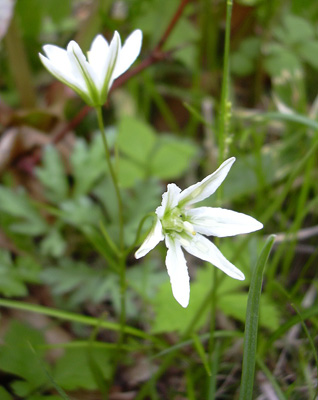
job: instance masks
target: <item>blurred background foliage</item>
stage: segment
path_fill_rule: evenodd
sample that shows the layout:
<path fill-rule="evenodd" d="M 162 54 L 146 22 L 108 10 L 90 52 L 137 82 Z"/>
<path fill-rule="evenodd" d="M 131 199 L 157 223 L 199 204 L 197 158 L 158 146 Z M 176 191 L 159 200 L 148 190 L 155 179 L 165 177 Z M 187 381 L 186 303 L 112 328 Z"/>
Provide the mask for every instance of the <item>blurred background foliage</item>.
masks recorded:
<path fill-rule="evenodd" d="M 182 1 L 172 0 L 0 0 L 0 247 L 0 293 L 2 299 L 17 299 L 28 304 L 42 305 L 114 322 L 118 321 L 120 298 L 118 271 L 112 249 L 104 237 L 102 226 L 115 243 L 118 237 L 118 219 L 115 195 L 107 169 L 94 115 L 71 90 L 55 80 L 43 67 L 38 56 L 43 44 L 50 43 L 65 47 L 72 38 L 86 51 L 95 35 L 101 32 L 110 40 L 115 29 L 125 38 L 133 29 L 140 28 L 144 35 L 142 53 L 133 68 L 141 68 L 129 79 L 117 80 L 104 108 L 106 131 L 123 195 L 126 245 L 133 246 L 140 220 L 159 205 L 167 183 L 175 181 L 182 189 L 211 173 L 218 165 L 218 121 L 224 45 L 225 1 L 213 0 Z M 205 360 L 192 336 L 197 334 L 205 346 L 209 327 L 208 301 L 213 283 L 210 265 L 201 265 L 190 257 L 189 268 L 192 282 L 190 306 L 184 310 L 173 299 L 164 264 L 165 251 L 161 247 L 139 263 L 130 255 L 127 273 L 127 302 L 128 324 L 152 336 L 153 343 L 130 335 L 113 389 L 113 399 L 125 398 L 200 399 L 207 398 L 238 399 L 242 343 L 248 287 L 252 269 L 267 234 L 277 233 L 274 251 L 267 267 L 262 297 L 255 399 L 314 399 L 317 394 L 317 363 L 311 344 L 317 345 L 318 310 L 317 305 L 318 167 L 317 163 L 318 133 L 318 3 L 314 0 L 244 0 L 234 2 L 231 33 L 231 122 L 226 144 L 226 156 L 235 156 L 237 160 L 222 187 L 222 197 L 206 199 L 205 204 L 226 207 L 254 216 L 265 225 L 259 234 L 219 240 L 220 249 L 248 277 L 243 283 L 224 276 L 219 278 L 216 295 L 217 355 L 214 397 L 206 397 L 209 378 L 204 367 Z M 112 331 L 73 322 L 59 323 L 43 313 L 36 314 L 1 308 L 0 399 L 53 400 L 63 398 L 65 391 L 74 399 L 106 399 L 107 383 L 114 379 L 113 367 L 116 350 L 116 334 Z M 153 381 L 150 392 L 143 391 L 151 375 L 165 364 L 167 354 L 175 358 L 167 364 L 165 377 Z M 157 46 L 175 15 L 177 22 L 161 48 Z M 180 15 L 175 12 L 182 3 L 187 3 Z"/>

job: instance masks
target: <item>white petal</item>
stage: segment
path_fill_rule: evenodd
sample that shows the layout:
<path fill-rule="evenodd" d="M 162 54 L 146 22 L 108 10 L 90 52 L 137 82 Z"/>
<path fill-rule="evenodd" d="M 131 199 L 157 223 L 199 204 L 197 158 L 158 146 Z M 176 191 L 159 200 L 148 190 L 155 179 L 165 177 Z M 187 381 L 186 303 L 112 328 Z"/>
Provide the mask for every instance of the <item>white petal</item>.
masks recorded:
<path fill-rule="evenodd" d="M 121 42 L 120 37 L 117 31 L 115 31 L 108 50 L 107 58 L 105 62 L 105 67 L 104 78 L 103 87 L 107 82 L 107 87 L 104 88 L 107 92 L 110 88 L 113 82 L 114 78 L 114 73 L 121 49 Z"/>
<path fill-rule="evenodd" d="M 85 85 L 82 78 L 78 79 L 71 73 L 67 67 L 67 64 L 65 64 L 65 68 L 66 69 L 62 70 L 56 64 L 56 63 L 47 58 L 40 53 L 39 52 L 39 56 L 43 64 L 51 74 L 55 76 L 57 79 L 61 81 L 67 85 L 80 92 L 88 93 L 88 92 Z"/>
<path fill-rule="evenodd" d="M 157 218 L 157 220 L 143 243 L 140 248 L 136 251 L 135 256 L 136 260 L 144 256 L 155 247 L 158 243 L 164 239 L 164 236 L 162 232 L 162 227 L 159 218 Z"/>
<path fill-rule="evenodd" d="M 79 46 L 75 41 L 71 41 L 67 46 L 67 50 L 68 56 L 70 60 L 72 68 L 72 72 L 75 74 L 77 79 L 80 79 L 80 76 L 83 79 L 88 90 L 90 93 L 92 88 L 96 88 L 98 83 L 98 79 L 94 71 L 91 66 L 87 61 L 82 51 Z"/>
<path fill-rule="evenodd" d="M 197 233 L 197 234 L 193 236 L 187 241 L 183 241 L 181 242 L 186 251 L 195 256 L 205 261 L 209 262 L 221 270 L 232 278 L 240 280 L 244 280 L 245 278 L 244 274 L 224 257 L 223 255 L 213 243 L 209 240 L 203 236 Z"/>
<path fill-rule="evenodd" d="M 90 49 L 88 53 L 88 60 L 95 73 L 98 78 L 98 87 L 102 87 L 103 85 L 107 69 L 107 58 L 109 50 L 109 46 L 107 40 L 101 35 L 97 35 L 93 41 Z"/>
<path fill-rule="evenodd" d="M 167 185 L 167 190 L 162 196 L 162 201 L 161 206 L 159 206 L 156 210 L 156 214 L 157 214 L 159 218 L 163 218 L 164 215 L 167 210 L 170 210 L 178 205 L 179 199 L 179 197 L 181 190 L 178 186 L 173 183 Z"/>
<path fill-rule="evenodd" d="M 187 307 L 189 302 L 190 292 L 190 288 L 189 277 L 185 258 L 181 248 L 180 243 L 176 240 L 166 235 L 166 245 L 168 249 L 166 260 L 166 265 L 170 280 L 173 294 L 175 298 L 179 303 L 183 307 Z"/>
<path fill-rule="evenodd" d="M 70 63 L 66 50 L 63 49 L 57 46 L 48 44 L 43 46 L 43 49 L 48 59 L 54 64 L 56 68 L 61 70 L 61 74 L 66 69 L 70 72 L 71 70 Z"/>
<path fill-rule="evenodd" d="M 220 237 L 234 236 L 239 234 L 243 234 L 253 232 L 263 228 L 263 225 L 258 221 L 252 217 L 244 214 L 229 210 L 220 208 L 202 207 L 185 211 L 185 215 L 187 219 L 192 225 L 195 231 L 202 234 Z"/>
<path fill-rule="evenodd" d="M 46 45 L 42 47 L 44 51 L 47 56 L 47 58 L 40 54 L 39 55 L 42 62 L 47 69 L 58 79 L 62 81 L 67 84 L 70 84 L 77 87 L 82 90 L 85 90 L 85 85 L 82 76 L 77 77 L 73 75 L 71 63 L 68 56 L 67 51 L 57 46 L 51 45 Z"/>
<path fill-rule="evenodd" d="M 201 181 L 191 186 L 186 189 L 180 194 L 180 198 L 179 202 L 180 206 L 190 205 L 199 202 L 212 195 L 222 183 L 226 177 L 231 167 L 235 160 L 235 156 L 222 163 L 222 164 L 214 173 L 208 176 Z"/>
<path fill-rule="evenodd" d="M 141 49 L 142 41 L 142 31 L 138 29 L 131 33 L 131 34 L 126 40 L 122 48 L 117 61 L 116 66 L 113 77 L 115 79 L 125 72 L 133 63 L 139 55 Z"/>

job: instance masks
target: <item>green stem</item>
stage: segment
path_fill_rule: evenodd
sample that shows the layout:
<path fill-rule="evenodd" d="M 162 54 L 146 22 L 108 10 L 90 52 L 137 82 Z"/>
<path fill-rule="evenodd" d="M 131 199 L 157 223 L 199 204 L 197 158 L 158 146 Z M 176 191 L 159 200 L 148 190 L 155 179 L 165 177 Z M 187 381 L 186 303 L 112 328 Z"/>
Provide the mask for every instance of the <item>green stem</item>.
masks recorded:
<path fill-rule="evenodd" d="M 59 319 L 91 326 L 99 326 L 100 328 L 107 329 L 114 331 L 120 331 L 121 329 L 120 325 L 116 323 L 110 322 L 96 318 L 88 316 L 80 315 L 75 313 L 42 306 L 13 300 L 0 299 L 0 307 L 4 307 L 12 309 L 16 309 L 31 312 L 48 316 Z M 158 341 L 155 337 L 133 327 L 125 326 L 124 330 L 126 334 L 133 335 L 133 336 L 149 340 L 161 346 L 162 343 Z"/>
<path fill-rule="evenodd" d="M 118 182 L 116 174 L 111 161 L 110 153 L 106 138 L 105 131 L 102 114 L 102 106 L 96 108 L 96 110 L 99 128 L 101 132 L 102 136 L 103 144 L 107 163 L 115 190 L 118 204 L 119 223 L 119 227 L 120 231 L 119 233 L 120 251 L 118 252 L 119 266 L 120 288 L 120 302 L 121 306 L 120 317 L 120 329 L 118 342 L 119 354 L 121 353 L 121 349 L 124 342 L 125 329 L 126 317 L 126 255 L 124 249 L 125 246 L 124 241 L 124 232 L 123 209 L 122 200 L 121 196 Z M 116 365 L 119 360 L 119 357 L 114 364 Z"/>
<path fill-rule="evenodd" d="M 104 149 L 107 163 L 111 176 L 112 181 L 115 189 L 118 205 L 119 221 L 120 235 L 119 239 L 120 243 L 120 250 L 123 251 L 124 247 L 123 214 L 123 208 L 121 196 L 118 181 L 112 164 L 111 159 L 109 148 L 107 142 L 102 114 L 102 107 L 100 106 L 95 108 L 96 110 L 99 128 L 101 132 L 103 144 Z"/>
<path fill-rule="evenodd" d="M 223 163 L 226 153 L 226 147 L 230 118 L 230 104 L 228 100 L 229 92 L 229 60 L 230 44 L 231 22 L 233 0 L 227 0 L 226 15 L 225 41 L 224 48 L 223 78 L 221 95 L 220 110 L 218 124 L 218 130 L 219 164 Z M 212 363 L 212 359 L 214 350 L 214 335 L 216 323 L 216 307 L 217 299 L 218 277 L 218 272 L 215 267 L 212 272 L 212 277 L 213 283 L 211 297 L 210 328 L 209 353 L 210 360 Z M 216 370 L 214 370 L 215 373 L 212 374 L 209 384 L 208 398 L 211 399 L 214 395 L 216 385 Z M 222 189 L 219 188 L 217 196 L 219 203 L 222 196 Z M 214 367 L 217 368 L 217 362 Z"/>
<path fill-rule="evenodd" d="M 226 151 L 226 146 L 228 132 L 229 128 L 230 112 L 230 104 L 228 100 L 229 90 L 229 62 L 230 44 L 231 22 L 233 0 L 227 0 L 226 19 L 225 41 L 224 50 L 223 76 L 221 97 L 220 112 L 218 128 L 219 140 L 219 164 L 223 162 Z"/>

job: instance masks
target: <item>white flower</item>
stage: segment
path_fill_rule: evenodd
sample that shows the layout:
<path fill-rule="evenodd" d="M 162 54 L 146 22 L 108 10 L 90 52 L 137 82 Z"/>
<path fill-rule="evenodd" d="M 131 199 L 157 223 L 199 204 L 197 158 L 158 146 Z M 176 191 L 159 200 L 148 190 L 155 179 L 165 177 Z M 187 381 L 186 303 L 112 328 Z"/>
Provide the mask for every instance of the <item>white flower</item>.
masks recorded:
<path fill-rule="evenodd" d="M 115 31 L 112 41 L 108 44 L 105 38 L 101 35 L 97 35 L 92 43 L 86 58 L 79 46 L 75 41 L 71 41 L 68 45 L 66 50 L 56 46 L 48 44 L 42 47 L 47 57 L 39 54 L 41 60 L 45 67 L 58 79 L 70 87 L 76 92 L 91 106 L 99 106 L 105 103 L 108 92 L 114 80 L 126 71 L 136 59 L 140 52 L 142 41 L 142 32 L 136 29 L 127 39 L 122 47 L 119 34 Z"/>
<path fill-rule="evenodd" d="M 181 247 L 191 254 L 212 264 L 234 279 L 245 280 L 244 274 L 225 258 L 213 243 L 202 235 L 222 237 L 233 236 L 238 234 L 249 233 L 260 229 L 264 226 L 252 217 L 244 214 L 220 208 L 202 207 L 191 209 L 192 205 L 203 200 L 212 195 L 225 179 L 236 158 L 232 157 L 224 162 L 215 172 L 199 182 L 182 191 L 176 184 L 168 184 L 167 191 L 163 194 L 161 206 L 156 209 L 157 219 L 152 229 L 141 246 L 135 254 L 136 258 L 143 257 L 161 241 L 164 240 L 167 248 L 166 264 L 171 283 L 174 298 L 184 307 L 188 307 L 190 292 L 189 277 L 185 258 Z"/>

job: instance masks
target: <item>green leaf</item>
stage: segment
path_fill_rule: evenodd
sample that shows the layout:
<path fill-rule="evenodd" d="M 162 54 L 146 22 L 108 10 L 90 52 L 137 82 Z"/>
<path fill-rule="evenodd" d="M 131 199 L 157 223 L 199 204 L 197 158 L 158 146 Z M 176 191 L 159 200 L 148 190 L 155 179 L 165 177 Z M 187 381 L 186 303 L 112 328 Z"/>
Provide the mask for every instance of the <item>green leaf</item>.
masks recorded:
<path fill-rule="evenodd" d="M 39 347 L 45 344 L 43 335 L 38 329 L 34 329 L 20 322 L 12 320 L 5 336 L 4 343 L 0 348 L 0 368 L 2 371 L 10 373 L 23 379 L 27 382 L 14 383 L 18 391 L 24 391 L 25 395 L 26 392 L 42 386 L 47 382 L 47 378 L 43 369 L 43 366 L 39 363 L 39 359 L 43 354 L 44 350 Z M 35 348 L 37 353 L 35 355 Z"/>
<path fill-rule="evenodd" d="M 111 370 L 109 351 L 108 349 L 101 349 L 91 348 L 87 349 L 83 348 L 66 349 L 65 355 L 58 360 L 55 366 L 53 377 L 59 386 L 66 390 L 73 390 L 81 388 L 84 389 L 95 390 L 99 388 L 93 374 L 89 367 L 89 357 L 91 357 L 102 373 L 104 379 L 109 379 Z"/>
<path fill-rule="evenodd" d="M 66 243 L 60 231 L 55 227 L 53 227 L 41 242 L 40 245 L 40 250 L 43 255 L 58 257 L 62 256 L 66 248 Z"/>
<path fill-rule="evenodd" d="M 8 393 L 4 387 L 0 386 L 0 396 L 1 400 L 13 400 L 13 397 Z"/>
<path fill-rule="evenodd" d="M 24 257 L 18 257 L 14 264 L 8 251 L 0 249 L 0 293 L 8 297 L 17 296 L 24 296 L 28 293 L 26 285 L 26 282 L 36 283 L 39 282 L 39 278 L 40 266 L 32 259 L 26 256 Z"/>
<path fill-rule="evenodd" d="M 150 167 L 152 175 L 160 179 L 175 179 L 180 177 L 191 166 L 190 162 L 197 153 L 197 148 L 192 142 L 173 137 L 170 135 L 161 135 L 158 141 L 158 146 L 151 159 Z"/>
<path fill-rule="evenodd" d="M 152 150 L 156 140 L 156 134 L 150 125 L 146 124 L 146 123 L 132 117 L 123 117 L 119 123 L 118 132 L 118 147 L 121 152 L 133 160 L 139 163 L 144 164 L 149 160 L 151 150 Z"/>
<path fill-rule="evenodd" d="M 58 151 L 54 146 L 48 145 L 45 149 L 43 157 L 43 166 L 36 168 L 36 174 L 38 178 L 41 182 L 45 189 L 45 194 L 48 200 L 54 203 L 58 203 L 63 200 L 67 198 L 68 194 L 68 184 L 66 175 L 62 159 Z"/>
<path fill-rule="evenodd" d="M 283 24 L 278 26 L 274 31 L 274 36 L 279 40 L 284 43 L 292 44 L 299 43 L 303 44 L 308 40 L 312 39 L 314 35 L 314 28 L 309 22 L 304 19 L 300 17 L 295 15 L 287 14 L 283 20 Z"/>
<path fill-rule="evenodd" d="M 74 181 L 73 194 L 75 198 L 83 195 L 87 195 L 100 179 L 106 174 L 108 169 L 105 157 L 101 134 L 95 135 L 91 144 L 87 144 L 83 139 L 78 139 L 74 147 L 71 157 L 72 172 L 74 177 Z M 107 129 L 106 134 L 107 140 L 112 135 L 112 131 Z"/>
<path fill-rule="evenodd" d="M 72 200 L 68 200 L 61 203 L 60 206 L 62 212 L 62 216 L 63 220 L 81 229 L 83 225 L 92 225 L 98 226 L 99 222 L 103 217 L 99 206 L 95 203 L 88 197 L 83 196 Z"/>
<path fill-rule="evenodd" d="M 87 264 L 66 259 L 57 267 L 51 267 L 44 270 L 41 276 L 44 282 L 51 286 L 53 294 L 60 297 L 65 294 L 68 294 L 67 302 L 71 308 L 87 301 L 90 301 L 97 304 L 107 299 L 111 299 L 115 292 L 119 293 L 117 276 L 109 273 L 106 269 L 101 270 L 88 266 Z"/>
<path fill-rule="evenodd" d="M 265 61 L 264 65 L 267 72 L 273 77 L 277 77 L 281 75 L 284 70 L 294 73 L 295 71 L 302 70 L 302 66 L 299 59 L 295 53 L 288 50 L 283 50 L 283 51 L 274 55 L 268 57 Z"/>
<path fill-rule="evenodd" d="M 303 43 L 299 48 L 299 52 L 303 59 L 310 64 L 313 68 L 318 69 L 318 41 L 310 41 Z"/>
<path fill-rule="evenodd" d="M 14 232 L 31 236 L 39 235 L 45 233 L 47 229 L 47 223 L 30 201 L 27 194 L 22 190 L 14 191 L 6 187 L 0 186 L 0 211 L 13 217 L 13 222 L 10 226 L 10 229 Z"/>
<path fill-rule="evenodd" d="M 126 158 L 120 157 L 119 164 L 118 176 L 121 187 L 128 188 L 132 187 L 138 182 L 145 178 L 145 168 L 142 167 L 132 160 Z"/>

